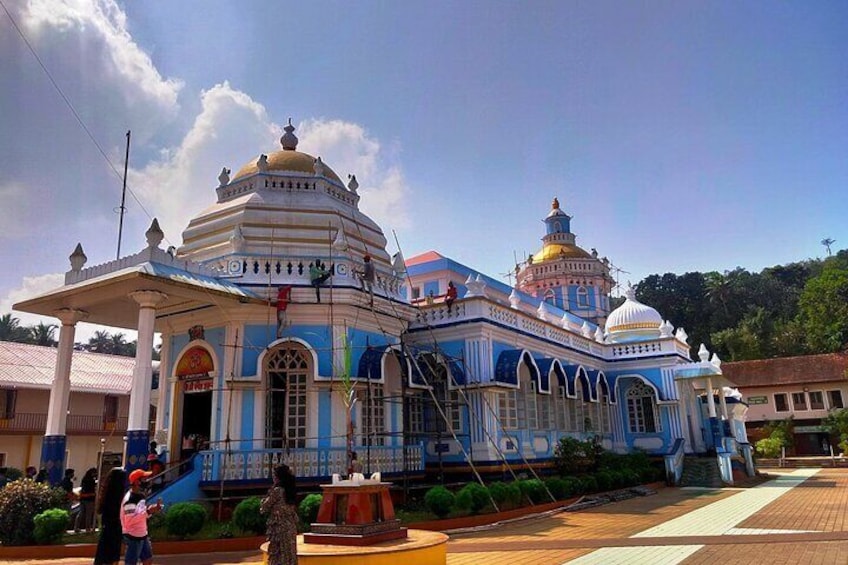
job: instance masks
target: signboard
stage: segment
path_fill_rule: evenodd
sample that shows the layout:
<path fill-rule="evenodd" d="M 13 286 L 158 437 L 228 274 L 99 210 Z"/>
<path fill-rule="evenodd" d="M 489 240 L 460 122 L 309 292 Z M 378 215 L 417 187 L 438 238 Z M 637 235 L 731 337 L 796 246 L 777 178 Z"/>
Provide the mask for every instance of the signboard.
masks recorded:
<path fill-rule="evenodd" d="M 213 389 L 213 378 L 204 378 L 202 379 L 197 379 L 185 380 L 183 384 L 183 389 L 185 393 L 197 393 L 208 392 Z"/>
<path fill-rule="evenodd" d="M 809 426 L 794 426 L 794 433 L 818 433 L 827 432 L 827 429 L 822 426 L 811 425 Z"/>
<path fill-rule="evenodd" d="M 749 405 L 753 405 L 768 404 L 768 396 L 749 396 L 746 400 Z"/>
<path fill-rule="evenodd" d="M 182 380 L 190 378 L 200 378 L 205 377 L 214 372 L 214 364 L 211 355 L 204 347 L 194 346 L 187 350 L 178 361 L 176 367 L 176 376 Z"/>

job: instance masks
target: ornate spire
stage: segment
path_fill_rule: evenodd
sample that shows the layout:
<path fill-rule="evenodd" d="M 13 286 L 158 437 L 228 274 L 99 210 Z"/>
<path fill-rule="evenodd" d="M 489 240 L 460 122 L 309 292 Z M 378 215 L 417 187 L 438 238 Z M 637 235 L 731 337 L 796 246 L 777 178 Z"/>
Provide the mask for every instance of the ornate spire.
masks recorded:
<path fill-rule="evenodd" d="M 145 233 L 147 241 L 149 248 L 158 248 L 160 244 L 164 238 L 164 234 L 161 229 L 158 223 L 158 219 L 154 218 L 151 225 Z"/>
<path fill-rule="evenodd" d="M 561 209 L 560 208 L 560 204 L 557 197 L 554 197 L 552 204 L 552 209 L 557 210 Z"/>
<path fill-rule="evenodd" d="M 281 137 L 280 141 L 282 146 L 284 150 L 296 150 L 298 142 L 298 138 L 294 134 L 295 129 L 291 122 L 291 118 L 289 118 L 288 125 L 284 127 L 285 134 Z"/>
<path fill-rule="evenodd" d="M 80 271 L 87 261 L 87 257 L 84 252 L 80 242 L 78 243 L 72 254 L 69 257 L 71 265 L 72 271 Z"/>

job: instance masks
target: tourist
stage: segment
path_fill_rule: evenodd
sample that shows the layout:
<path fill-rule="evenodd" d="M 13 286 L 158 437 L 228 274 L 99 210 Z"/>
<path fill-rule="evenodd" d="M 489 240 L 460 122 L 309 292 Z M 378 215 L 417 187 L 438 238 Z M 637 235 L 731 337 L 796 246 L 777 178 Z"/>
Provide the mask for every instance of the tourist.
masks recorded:
<path fill-rule="evenodd" d="M 297 565 L 297 528 L 298 518 L 296 510 L 296 479 L 287 465 L 280 465 L 274 468 L 273 479 L 274 483 L 268 493 L 267 497 L 262 500 L 260 509 L 262 513 L 267 515 L 268 557 L 268 565 Z"/>
<path fill-rule="evenodd" d="M 121 505 L 120 518 L 123 535 L 127 546 L 125 556 L 125 565 L 136 565 L 140 562 L 144 565 L 151 565 L 153 556 L 152 547 L 149 537 L 147 521 L 150 515 L 160 512 L 163 506 L 160 498 L 155 505 L 147 505 L 145 498 L 145 492 L 147 488 L 147 480 L 152 474 L 148 471 L 137 469 L 129 474 L 130 489 L 123 498 Z"/>
<path fill-rule="evenodd" d="M 38 472 L 35 478 L 35 482 L 40 484 L 48 481 L 48 473 L 47 469 L 43 468 L 41 468 Z"/>
<path fill-rule="evenodd" d="M 120 559 L 122 535 L 122 529 L 120 517 L 121 504 L 124 494 L 124 487 L 126 479 L 126 473 L 121 467 L 114 467 L 107 475 L 106 479 L 102 481 L 98 498 L 96 512 L 101 515 L 101 529 L 94 561 L 94 565 L 117 565 Z"/>
<path fill-rule="evenodd" d="M 71 468 L 65 470 L 64 477 L 60 483 L 60 487 L 65 491 L 69 508 L 73 502 L 77 500 L 77 496 L 74 490 L 73 481 L 75 477 L 75 470 Z"/>
<path fill-rule="evenodd" d="M 351 460 L 349 472 L 351 478 L 353 478 L 353 474 L 358 473 L 362 473 L 363 469 L 362 463 L 358 460 L 358 456 L 357 452 L 353 451 L 350 455 L 350 460 Z"/>
<path fill-rule="evenodd" d="M 95 514 L 95 507 L 97 472 L 96 468 L 91 468 L 86 471 L 81 481 L 81 485 L 79 494 L 80 508 L 75 520 L 74 530 L 77 534 L 83 527 L 87 533 L 94 530 Z"/>
<path fill-rule="evenodd" d="M 28 466 L 25 471 L 25 475 L 27 479 L 34 480 L 35 480 L 36 477 L 38 472 L 35 466 Z"/>

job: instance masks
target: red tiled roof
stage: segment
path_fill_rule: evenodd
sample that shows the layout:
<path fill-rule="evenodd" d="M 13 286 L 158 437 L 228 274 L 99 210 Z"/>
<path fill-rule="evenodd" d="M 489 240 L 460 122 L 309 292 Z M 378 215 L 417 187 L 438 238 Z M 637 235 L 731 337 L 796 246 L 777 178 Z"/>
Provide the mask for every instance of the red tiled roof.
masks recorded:
<path fill-rule="evenodd" d="M 444 259 L 444 256 L 433 250 L 420 254 L 410 258 L 405 261 L 406 266 L 411 266 L 441 259 Z"/>
<path fill-rule="evenodd" d="M 721 367 L 722 373 L 731 381 L 737 384 L 741 388 L 747 388 L 761 386 L 767 386 L 844 381 L 848 380 L 848 353 L 832 353 L 826 354 L 723 363 Z"/>
<path fill-rule="evenodd" d="M 57 348 L 0 341 L 0 386 L 45 389 L 51 389 L 57 357 Z M 97 392 L 113 394 L 127 394 L 131 387 L 135 359 L 131 357 L 119 356 L 78 351 L 73 351 L 71 367 L 71 390 L 82 392 Z"/>

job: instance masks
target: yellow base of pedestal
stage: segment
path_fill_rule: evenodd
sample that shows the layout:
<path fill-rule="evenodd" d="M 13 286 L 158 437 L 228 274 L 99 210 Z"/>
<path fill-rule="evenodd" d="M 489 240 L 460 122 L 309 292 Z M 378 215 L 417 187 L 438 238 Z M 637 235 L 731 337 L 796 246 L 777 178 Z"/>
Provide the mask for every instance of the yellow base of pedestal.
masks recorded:
<path fill-rule="evenodd" d="M 410 529 L 407 539 L 387 541 L 373 546 L 348 546 L 317 544 L 304 544 L 302 536 L 298 536 L 298 565 L 396 565 L 400 563 L 404 565 L 446 565 L 446 559 L 448 535 L 438 532 Z M 261 545 L 263 553 L 263 564 L 268 565 L 267 552 L 267 543 Z"/>

